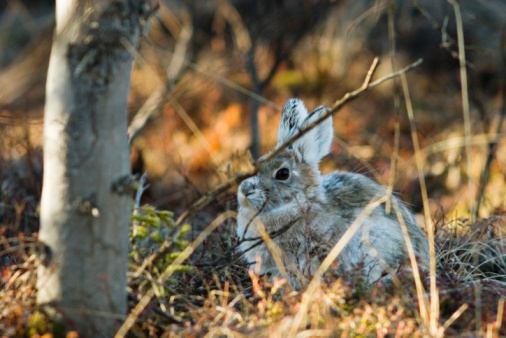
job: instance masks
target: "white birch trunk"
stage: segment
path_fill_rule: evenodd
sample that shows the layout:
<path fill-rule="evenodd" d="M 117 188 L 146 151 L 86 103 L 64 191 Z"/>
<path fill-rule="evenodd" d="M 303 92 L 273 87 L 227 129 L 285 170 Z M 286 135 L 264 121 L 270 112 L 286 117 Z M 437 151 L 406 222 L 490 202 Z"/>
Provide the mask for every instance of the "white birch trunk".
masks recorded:
<path fill-rule="evenodd" d="M 112 336 L 126 311 L 126 276 L 130 217 L 129 152 L 127 137 L 127 100 L 133 56 L 126 50 L 126 46 L 136 46 L 139 38 L 141 18 L 145 3 L 139 0 L 105 1 L 61 0 L 56 3 L 57 22 L 47 79 L 44 127 L 44 170 L 41 206 L 41 226 L 39 235 L 42 263 L 39 268 L 37 303 L 61 312 L 64 323 L 70 329 L 77 329 L 81 336 Z"/>

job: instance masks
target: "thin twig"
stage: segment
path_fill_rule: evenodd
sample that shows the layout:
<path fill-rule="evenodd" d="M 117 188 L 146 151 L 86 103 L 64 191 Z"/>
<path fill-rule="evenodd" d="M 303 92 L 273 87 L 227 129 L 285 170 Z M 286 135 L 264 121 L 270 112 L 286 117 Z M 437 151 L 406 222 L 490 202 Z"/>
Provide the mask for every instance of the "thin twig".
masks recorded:
<path fill-rule="evenodd" d="M 460 306 L 458 310 L 453 313 L 451 317 L 447 320 L 441 329 L 442 332 L 440 333 L 442 337 L 443 335 L 445 330 L 453 324 L 461 315 L 468 307 L 468 305 L 469 304 L 465 303 L 464 304 Z"/>
<path fill-rule="evenodd" d="M 134 202 L 134 208 L 133 215 L 137 215 L 140 207 L 140 202 L 142 195 L 144 192 L 149 186 L 149 185 L 150 184 L 146 185 L 145 184 L 147 177 L 147 172 L 146 172 L 140 177 L 138 185 L 139 184 L 135 197 Z M 135 221 L 134 224 L 136 223 Z"/>
<path fill-rule="evenodd" d="M 131 146 L 135 139 L 147 125 L 154 115 L 158 113 L 162 107 L 166 97 L 170 93 L 184 73 L 185 57 L 189 42 L 193 34 L 193 29 L 191 19 L 187 12 L 183 11 L 181 16 L 183 23 L 181 27 L 170 63 L 167 69 L 167 78 L 164 85 L 156 91 L 150 95 L 148 99 L 135 115 L 130 123 L 128 129 L 129 143 Z M 137 51 L 133 50 L 134 55 L 138 55 Z"/>
<path fill-rule="evenodd" d="M 416 164 L 422 196 L 423 207 L 426 227 L 426 231 L 428 236 L 429 250 L 430 287 L 430 301 L 429 332 L 434 336 L 436 336 L 438 331 L 439 307 L 439 296 L 436 281 L 436 262 L 434 225 L 430 213 L 430 208 L 425 180 L 423 169 L 424 161 L 420 150 L 412 106 L 406 78 L 404 74 L 401 74 L 401 79 L 411 131 L 412 140 L 414 148 Z"/>
<path fill-rule="evenodd" d="M 397 168 L 397 163 L 399 147 L 400 131 L 399 121 L 400 115 L 400 87 L 398 79 L 394 79 L 394 108 L 396 120 L 395 122 L 394 145 L 394 149 L 391 158 L 391 162 L 390 173 L 387 188 L 387 195 L 389 196 L 385 208 L 385 213 L 390 214 L 391 208 L 391 196 L 393 192 L 394 181 Z M 388 19 L 388 35 L 391 65 L 393 73 L 397 70 L 396 59 L 395 20 L 394 22 L 395 9 L 395 4 L 393 0 L 389 0 L 387 9 Z"/>
<path fill-rule="evenodd" d="M 502 30 L 502 34 L 500 44 L 500 54 L 502 61 L 500 72 L 502 79 L 502 106 L 499 115 L 499 120 L 497 124 L 495 134 L 499 134 L 501 132 L 504 121 L 506 117 L 506 23 Z M 493 142 L 488 144 L 488 155 L 480 179 L 475 210 L 475 219 L 479 219 L 479 210 L 483 200 L 485 187 L 489 180 L 491 163 L 494 158 L 498 148 L 498 142 Z"/>
<path fill-rule="evenodd" d="M 244 94 L 249 97 L 253 98 L 275 109 L 280 109 L 279 105 L 272 101 L 267 99 L 236 83 L 220 75 L 204 69 L 204 68 L 197 64 L 186 59 L 185 58 L 184 64 L 195 71 L 215 80 L 239 92 Z M 159 47 L 150 39 L 146 38 L 147 43 L 154 49 L 160 53 L 166 55 L 172 55 L 172 53 L 163 49 Z"/>
<path fill-rule="evenodd" d="M 458 51 L 460 70 L 462 101 L 462 107 L 464 119 L 464 125 L 466 145 L 465 149 L 466 153 L 466 163 L 468 179 L 469 201 L 469 210 L 471 214 L 471 224 L 474 224 L 476 220 L 475 217 L 476 213 L 475 208 L 475 192 L 474 179 L 472 171 L 471 144 L 471 140 L 472 136 L 470 119 L 467 77 L 466 61 L 464 39 L 464 32 L 460 7 L 457 1 L 453 0 L 447 0 L 453 6 L 455 15 L 457 29 Z M 474 288 L 475 298 L 475 316 L 477 333 L 481 328 L 481 291 L 479 287 Z M 476 253 L 473 258 L 474 265 L 477 265 L 479 257 Z"/>
<path fill-rule="evenodd" d="M 504 298 L 501 298 L 499 301 L 497 313 L 496 321 L 495 323 L 496 331 L 498 334 L 502 325 L 503 319 L 504 306 L 505 300 Z"/>
<path fill-rule="evenodd" d="M 464 120 L 464 124 L 466 143 L 466 161 L 468 180 L 468 188 L 470 197 L 469 206 L 472 221 L 474 221 L 475 195 L 474 179 L 472 172 L 471 141 L 472 133 L 471 129 L 470 114 L 468 91 L 467 77 L 466 60 L 464 40 L 464 32 L 460 7 L 457 1 L 453 0 L 448 0 L 451 5 L 453 6 L 455 14 L 457 28 L 458 50 L 460 69 L 462 100 L 462 105 Z"/>
<path fill-rule="evenodd" d="M 305 128 L 301 130 L 291 138 L 271 152 L 260 159 L 257 163 L 257 167 L 266 162 L 267 162 L 307 133 L 325 120 L 339 111 L 347 104 L 368 90 L 384 82 L 397 77 L 418 66 L 424 61 L 419 59 L 408 66 L 398 71 L 383 77 L 371 83 L 371 79 L 379 63 L 379 58 L 376 57 L 371 66 L 362 85 L 354 91 L 346 93 L 342 98 L 335 102 L 333 106 L 323 115 Z"/>
<path fill-rule="evenodd" d="M 444 49 L 449 53 L 451 57 L 455 59 L 459 59 L 459 53 L 452 49 L 452 47 L 456 47 L 457 43 L 454 38 L 449 35 L 447 31 L 448 21 L 448 16 L 444 16 L 443 23 L 439 23 L 417 0 L 412 0 L 414 5 L 420 12 L 431 24 L 433 29 L 439 31 L 441 35 L 441 42 L 440 47 Z M 481 50 L 473 46 L 465 46 L 465 49 L 472 50 L 479 50 L 482 52 L 488 52 L 485 50 Z M 473 68 L 474 67 L 470 62 L 466 60 L 466 65 Z"/>
<path fill-rule="evenodd" d="M 420 4 L 418 1 L 419 0 L 412 0 L 412 1 L 414 5 L 420 12 L 425 18 L 429 20 L 433 28 L 433 29 L 441 31 L 442 30 L 442 26 L 426 9 L 422 6 Z"/>
<path fill-rule="evenodd" d="M 164 103 L 164 99 L 169 92 L 169 82 L 167 82 L 167 85 L 162 88 L 158 89 L 152 93 L 143 105 L 137 112 L 134 116 L 128 127 L 129 146 L 131 146 L 133 142 L 157 112 L 159 112 Z"/>
<path fill-rule="evenodd" d="M 254 99 L 251 99 L 250 123 L 251 135 L 251 140 L 250 149 L 252 157 L 256 160 L 260 157 L 260 143 L 259 124 L 258 119 L 259 103 L 260 102 Z M 258 95 L 262 94 L 262 88 L 259 81 L 257 69 L 254 58 L 256 49 L 254 40 L 252 45 L 246 56 L 246 67 L 249 73 L 252 84 L 252 91 Z"/>
<path fill-rule="evenodd" d="M 142 130 L 153 116 L 157 113 L 164 103 L 168 99 L 174 109 L 192 132 L 208 151 L 216 168 L 219 166 L 219 161 L 214 151 L 193 120 L 178 102 L 172 93 L 173 84 L 178 80 L 174 78 L 175 74 L 171 75 L 171 68 L 168 71 L 168 79 L 164 85 L 162 85 L 162 81 L 158 79 L 161 87 L 151 95 L 135 116 L 128 129 L 129 143 L 131 145 L 136 137 Z M 137 62 L 141 62 L 146 65 L 148 64 L 128 41 L 124 41 L 125 48 L 127 48 L 136 58 Z M 183 63 L 186 65 L 187 61 L 183 59 Z M 182 76 L 181 72 L 178 77 Z"/>
<path fill-rule="evenodd" d="M 132 216 L 137 216 L 140 212 L 140 203 L 142 195 L 149 186 L 149 184 L 145 186 L 145 182 L 147 178 L 147 171 L 139 178 L 138 186 L 134 200 L 134 206 Z M 139 231 L 140 224 L 139 220 L 135 219 L 132 223 L 132 234 L 135 239 Z M 134 241 L 132 241 L 132 251 L 134 254 L 134 258 L 136 261 L 140 259 L 138 252 L 138 244 Z"/>
<path fill-rule="evenodd" d="M 428 302 L 420 275 L 420 274 L 413 246 L 405 220 L 403 215 L 400 209 L 398 204 L 394 201 L 393 206 L 396 213 L 406 245 L 408 253 L 412 273 L 415 283 L 420 314 L 422 321 L 425 326 L 428 326 L 429 320 L 430 315 L 428 311 Z M 391 196 L 387 196 L 389 200 Z"/>

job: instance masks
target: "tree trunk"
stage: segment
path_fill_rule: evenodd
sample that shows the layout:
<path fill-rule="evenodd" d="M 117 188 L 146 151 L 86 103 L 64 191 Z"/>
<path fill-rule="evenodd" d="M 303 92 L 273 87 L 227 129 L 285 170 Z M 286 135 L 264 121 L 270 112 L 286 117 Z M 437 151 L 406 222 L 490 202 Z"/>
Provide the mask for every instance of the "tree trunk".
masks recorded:
<path fill-rule="evenodd" d="M 38 273 L 38 289 L 37 302 L 45 308 L 57 310 L 68 329 L 75 329 L 83 336 L 112 336 L 126 312 L 126 277 L 130 212 L 130 172 L 127 133 L 127 100 L 133 56 L 126 48 L 137 45 L 144 8 L 144 1 L 134 0 L 109 1 L 91 0 L 67 0 L 56 2 L 57 25 L 53 42 L 47 80 L 44 128 L 44 169 L 39 244 L 41 263 Z"/>

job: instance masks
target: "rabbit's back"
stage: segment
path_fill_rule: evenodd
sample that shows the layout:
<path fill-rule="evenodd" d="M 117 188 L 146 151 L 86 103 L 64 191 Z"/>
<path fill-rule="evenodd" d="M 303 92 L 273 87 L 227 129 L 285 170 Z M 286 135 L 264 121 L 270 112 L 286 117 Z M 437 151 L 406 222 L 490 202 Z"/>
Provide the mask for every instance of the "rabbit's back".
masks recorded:
<path fill-rule="evenodd" d="M 408 259 L 405 241 L 399 219 L 393 207 L 388 214 L 384 203 L 376 208 L 364 222 L 358 232 L 346 247 L 340 257 L 341 263 L 348 267 L 363 263 L 366 267 L 368 262 L 379 274 L 384 268 L 377 266 L 386 264 L 394 270 Z M 337 241 L 343 233 L 353 222 L 370 202 L 386 194 L 386 189 L 369 178 L 363 175 L 350 172 L 336 171 L 322 177 L 322 185 L 325 192 L 327 203 L 327 211 L 334 215 L 333 232 L 330 237 Z M 414 217 L 402 201 L 392 195 L 392 202 L 397 204 L 402 214 L 402 218 L 408 230 L 415 253 L 421 265 L 425 267 L 428 263 L 428 247 L 426 237 L 416 223 Z"/>

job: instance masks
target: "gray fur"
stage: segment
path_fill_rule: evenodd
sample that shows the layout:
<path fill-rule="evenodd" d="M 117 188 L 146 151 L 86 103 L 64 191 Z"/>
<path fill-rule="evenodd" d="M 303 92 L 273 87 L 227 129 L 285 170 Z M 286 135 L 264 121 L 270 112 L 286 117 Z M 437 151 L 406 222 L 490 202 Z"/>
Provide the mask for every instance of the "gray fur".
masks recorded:
<path fill-rule="evenodd" d="M 329 152 L 333 134 L 332 119 L 330 118 L 263 165 L 257 175 L 246 180 L 240 185 L 238 193 L 239 209 L 237 223 L 237 236 L 241 242 L 239 248 L 247 262 L 254 263 L 258 254 L 261 258 L 261 272 L 280 275 L 268 247 L 263 243 L 252 248 L 260 236 L 253 218 L 258 217 L 282 252 L 284 262 L 290 273 L 290 280 L 293 286 L 300 286 L 300 279 L 304 275 L 312 275 L 335 244 L 368 203 L 375 197 L 385 193 L 385 188 L 365 176 L 356 173 L 337 171 L 321 176 L 317 163 Z M 372 284 L 385 275 L 387 267 L 395 272 L 408 258 L 400 225 L 394 210 L 388 216 L 383 205 L 374 210 L 338 257 L 339 271 L 350 271 L 360 266 L 367 281 Z M 278 146 L 328 110 L 324 107 L 317 107 L 309 116 L 301 100 L 290 99 L 283 108 L 278 137 Z M 391 201 L 399 205 L 417 256 L 422 266 L 428 266 L 428 246 L 426 237 L 416 224 L 413 216 L 402 201 L 393 196 Z M 287 168 L 291 174 L 287 180 L 275 179 L 276 173 L 280 168 Z"/>

